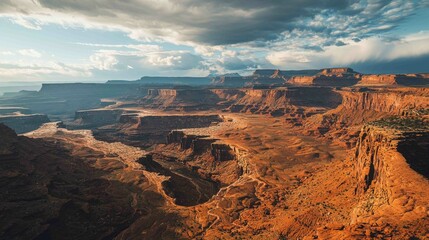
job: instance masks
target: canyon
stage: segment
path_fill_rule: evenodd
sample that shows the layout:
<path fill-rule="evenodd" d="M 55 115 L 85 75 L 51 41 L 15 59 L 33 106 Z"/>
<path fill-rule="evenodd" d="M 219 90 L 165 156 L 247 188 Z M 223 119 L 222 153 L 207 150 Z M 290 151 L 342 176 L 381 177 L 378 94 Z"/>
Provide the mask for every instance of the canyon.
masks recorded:
<path fill-rule="evenodd" d="M 290 71 L 261 69 L 248 76 L 235 74 L 202 78 L 144 77 L 136 81 L 112 81 L 102 84 L 43 84 L 41 91 L 6 94 L 0 98 L 0 187 L 3 193 L 0 199 L 0 238 L 9 239 L 429 239 L 429 74 L 389 74 L 383 75 L 361 74 L 348 67 Z"/>

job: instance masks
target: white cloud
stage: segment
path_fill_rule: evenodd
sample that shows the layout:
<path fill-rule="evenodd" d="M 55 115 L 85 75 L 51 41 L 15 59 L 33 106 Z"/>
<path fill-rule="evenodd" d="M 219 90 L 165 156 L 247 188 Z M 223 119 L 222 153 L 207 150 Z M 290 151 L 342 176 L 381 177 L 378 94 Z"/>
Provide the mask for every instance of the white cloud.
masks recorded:
<path fill-rule="evenodd" d="M 155 66 L 172 66 L 176 65 L 181 64 L 181 61 L 182 57 L 180 56 L 166 56 L 154 55 L 150 55 L 147 61 L 152 65 Z"/>
<path fill-rule="evenodd" d="M 13 52 L 9 51 L 2 51 L 1 53 L 0 51 L 0 55 L 5 56 L 11 56 L 15 55 Z"/>
<path fill-rule="evenodd" d="M 29 57 L 38 58 L 42 57 L 42 54 L 39 52 L 33 49 L 22 49 L 17 52 L 23 56 Z"/>
<path fill-rule="evenodd" d="M 101 48 L 114 48 L 112 49 L 119 48 L 125 48 L 130 49 L 137 50 L 141 52 L 149 52 L 160 51 L 161 49 L 161 47 L 157 45 L 153 44 L 106 44 L 88 43 L 84 43 L 78 42 L 74 44 L 85 46 L 87 46 Z"/>
<path fill-rule="evenodd" d="M 142 59 L 142 64 L 148 64 L 155 67 L 162 68 L 181 70 L 197 69 L 200 68 L 201 61 L 203 60 L 201 57 L 190 53 L 186 51 L 165 51 L 163 52 L 155 52 L 147 55 L 147 57 Z"/>
<path fill-rule="evenodd" d="M 214 56 L 216 52 L 221 51 L 222 51 L 226 48 L 222 46 L 212 46 L 196 45 L 194 48 L 195 52 L 202 55 L 203 56 L 210 57 Z"/>
<path fill-rule="evenodd" d="M 114 70 L 115 64 L 116 66 L 119 62 L 115 56 L 109 52 L 98 52 L 91 56 L 90 55 L 90 60 L 94 68 L 100 70 Z"/>
<path fill-rule="evenodd" d="M 37 20 L 22 16 L 14 16 L 10 18 L 10 21 L 14 23 L 15 24 L 19 25 L 28 29 L 35 30 L 40 30 L 42 29 L 41 25 Z"/>
<path fill-rule="evenodd" d="M 62 79 L 79 77 L 89 77 L 93 75 L 86 66 L 78 65 L 69 65 L 58 62 L 43 62 L 35 63 L 19 61 L 20 62 L 4 61 L 0 61 L 0 80 L 4 81 L 19 80 L 19 81 L 26 80 L 58 80 L 58 77 L 61 77 Z"/>
<path fill-rule="evenodd" d="M 396 59 L 422 56 L 429 54 L 429 32 L 422 32 L 409 35 L 399 40 L 391 41 L 378 37 L 371 37 L 358 42 L 349 41 L 347 45 L 341 46 L 330 46 L 325 48 L 324 51 L 306 51 L 298 50 L 274 51 L 269 53 L 266 58 L 268 61 L 274 65 L 285 68 L 322 67 L 330 66 L 347 65 L 369 61 L 377 62 L 378 61 L 391 61 Z"/>

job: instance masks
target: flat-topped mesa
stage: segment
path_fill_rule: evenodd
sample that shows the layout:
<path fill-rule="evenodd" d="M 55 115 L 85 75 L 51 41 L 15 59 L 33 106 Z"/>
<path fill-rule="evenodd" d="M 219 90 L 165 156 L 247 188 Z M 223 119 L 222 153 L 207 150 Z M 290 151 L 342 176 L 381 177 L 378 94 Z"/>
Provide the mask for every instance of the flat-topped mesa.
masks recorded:
<path fill-rule="evenodd" d="M 149 116 L 144 116 L 138 117 L 139 121 L 138 125 L 138 129 L 143 130 L 159 130 L 170 131 L 174 129 L 195 128 L 201 128 L 210 126 L 213 123 L 222 121 L 222 118 L 216 114 L 211 115 L 171 115 Z"/>
<path fill-rule="evenodd" d="M 312 116 L 305 121 L 305 125 L 307 129 L 317 129 L 314 133 L 326 134 L 327 133 L 339 133 L 336 131 L 345 131 L 349 128 L 351 129 L 356 126 L 360 126 L 366 122 L 375 120 L 389 116 L 397 116 L 402 115 L 403 111 L 407 109 L 412 109 L 417 110 L 429 108 L 429 89 L 425 88 L 394 88 L 390 89 L 378 88 L 342 88 L 342 90 L 334 90 L 342 96 L 342 102 L 337 108 L 330 110 L 323 114 Z M 355 145 L 351 141 L 350 147 Z"/>
<path fill-rule="evenodd" d="M 114 109 L 95 109 L 91 110 L 86 110 L 76 111 L 75 115 L 75 119 L 73 123 L 68 126 L 74 128 L 91 128 L 98 127 L 111 124 L 118 123 L 123 112 L 122 110 Z"/>
<path fill-rule="evenodd" d="M 232 100 L 228 101 L 231 105 L 227 109 L 233 112 L 244 112 L 266 114 L 270 114 L 274 116 L 287 114 L 289 113 L 303 113 L 303 111 L 310 111 L 325 108 L 336 108 L 341 102 L 341 96 L 330 88 L 310 87 L 293 87 L 289 88 L 265 89 L 245 89 L 239 90 L 234 93 L 230 91 L 224 95 L 222 90 L 215 91 L 218 94 Z M 297 109 L 302 109 L 297 111 Z"/>
<path fill-rule="evenodd" d="M 201 154 L 211 149 L 212 143 L 216 142 L 217 140 L 206 135 L 202 135 L 186 134 L 184 130 L 172 130 L 167 136 L 167 144 L 179 143 L 180 145 L 180 149 L 183 150 L 191 149 L 193 154 Z"/>
<path fill-rule="evenodd" d="M 246 86 L 247 83 L 251 82 L 251 79 L 246 77 L 236 76 L 221 76 L 217 77 L 214 77 L 211 82 L 211 85 L 217 86 L 235 88 L 233 87 L 240 88 Z"/>
<path fill-rule="evenodd" d="M 258 69 L 253 72 L 252 77 L 283 77 L 302 76 L 311 76 L 315 75 L 321 71 L 318 69 L 298 70 L 289 70 L 269 69 Z"/>
<path fill-rule="evenodd" d="M 161 76 L 157 77 L 151 76 L 145 76 L 135 82 L 139 84 L 152 85 L 201 85 L 209 85 L 212 78 L 208 77 L 165 77 Z"/>
<path fill-rule="evenodd" d="M 151 97 L 162 96 L 177 96 L 177 90 L 173 89 L 148 89 L 147 95 Z"/>
<path fill-rule="evenodd" d="M 116 97 L 134 95 L 138 95 L 138 84 L 115 84 L 93 83 L 62 83 L 60 84 L 42 84 L 42 87 L 39 93 L 44 95 L 51 96 L 55 96 L 63 98 L 76 98 L 80 96 L 85 96 L 91 98 L 99 98 Z"/>
<path fill-rule="evenodd" d="M 234 160 L 236 157 L 234 150 L 231 146 L 222 142 L 215 142 L 211 144 L 211 153 L 214 158 L 215 161 L 223 161 Z"/>
<path fill-rule="evenodd" d="M 47 115 L 43 114 L 19 114 L 17 115 L 10 115 L 0 116 L 0 123 L 2 123 L 7 126 L 13 129 L 16 133 L 20 134 L 32 131 L 37 129 L 42 125 L 45 123 L 50 122 L 50 120 Z"/>
<path fill-rule="evenodd" d="M 374 75 L 363 75 L 361 79 L 357 84 L 360 85 L 366 85 L 370 86 L 372 85 L 376 86 L 401 85 L 405 86 L 422 85 L 429 85 L 429 79 L 425 75 L 417 74 L 381 74 L 377 75 L 373 74 Z"/>
<path fill-rule="evenodd" d="M 208 89 L 149 89 L 146 97 L 142 98 L 138 101 L 140 105 L 149 108 L 154 108 L 166 110 L 189 111 L 201 110 L 205 110 L 213 108 L 217 108 L 217 104 L 220 100 L 218 96 Z"/>
<path fill-rule="evenodd" d="M 344 67 L 342 68 L 330 68 L 322 69 L 320 73 L 320 75 L 324 75 L 328 76 L 333 75 L 350 74 L 355 74 L 358 72 L 355 72 L 352 68 Z"/>
<path fill-rule="evenodd" d="M 30 114 L 32 113 L 30 109 L 26 108 L 18 107 L 0 107 L 0 115 L 13 115 L 18 113 L 19 114 Z"/>
<path fill-rule="evenodd" d="M 143 115 L 136 113 L 125 113 L 121 115 L 117 124 L 108 125 L 101 128 L 93 129 L 94 136 L 98 139 L 111 142 L 120 141 L 132 146 L 144 147 L 148 147 L 154 144 L 165 144 L 168 134 L 173 130 L 177 129 L 200 128 L 205 128 L 217 123 L 224 121 L 222 117 L 216 114 L 210 115 L 197 115 L 191 114 L 185 115 L 181 114 L 159 115 Z"/>
<path fill-rule="evenodd" d="M 325 86 L 350 86 L 354 85 L 358 82 L 360 78 L 360 74 L 356 72 L 350 68 L 328 68 L 320 70 L 321 71 L 316 74 L 312 76 L 294 76 L 290 78 L 287 82 L 288 84 L 297 85 L 304 85 Z"/>
<path fill-rule="evenodd" d="M 173 130 L 168 134 L 167 139 L 167 144 L 180 143 L 180 149 L 183 150 L 191 149 L 193 154 L 202 154 L 205 152 L 210 152 L 211 156 L 212 156 L 214 161 L 227 161 L 236 159 L 236 152 L 237 150 L 230 146 L 230 145 L 211 137 L 207 135 L 190 134 L 186 133 L 186 130 Z"/>
<path fill-rule="evenodd" d="M 429 173 L 429 163 L 427 159 L 429 152 L 429 131 L 428 122 L 420 118 L 388 118 L 367 124 L 363 127 L 356 146 L 354 158 L 355 171 L 357 182 L 355 192 L 362 200 L 354 210 L 352 216 L 352 222 L 365 222 L 382 217 L 386 221 L 396 222 L 399 218 L 403 221 L 418 221 L 427 216 L 426 210 L 429 205 L 428 181 Z"/>

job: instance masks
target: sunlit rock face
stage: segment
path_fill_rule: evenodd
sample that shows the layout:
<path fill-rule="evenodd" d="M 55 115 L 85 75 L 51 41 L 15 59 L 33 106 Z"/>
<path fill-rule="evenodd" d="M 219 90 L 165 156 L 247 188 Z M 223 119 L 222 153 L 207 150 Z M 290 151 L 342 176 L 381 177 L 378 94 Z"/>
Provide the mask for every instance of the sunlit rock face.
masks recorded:
<path fill-rule="evenodd" d="M 134 82 L 111 81 L 106 84 L 47 85 L 39 92 L 11 95 L 0 99 L 0 113 L 21 136 L 4 125 L 0 125 L 0 188 L 6 193 L 0 201 L 2 214 L 8 218 L 0 228 L 0 238 L 74 239 L 87 237 L 91 239 L 221 239 L 262 237 L 268 239 L 302 239 L 423 238 L 427 232 L 428 144 L 427 128 L 429 93 L 423 85 L 407 86 L 403 83 L 426 78 L 423 74 L 399 75 L 364 75 L 347 68 L 296 71 L 260 70 L 249 76 L 224 76 L 205 78 L 207 85 L 177 86 L 148 83 L 158 78 L 147 78 Z M 158 79 L 191 83 L 202 79 L 168 78 Z M 74 91 L 80 98 L 73 99 Z"/>

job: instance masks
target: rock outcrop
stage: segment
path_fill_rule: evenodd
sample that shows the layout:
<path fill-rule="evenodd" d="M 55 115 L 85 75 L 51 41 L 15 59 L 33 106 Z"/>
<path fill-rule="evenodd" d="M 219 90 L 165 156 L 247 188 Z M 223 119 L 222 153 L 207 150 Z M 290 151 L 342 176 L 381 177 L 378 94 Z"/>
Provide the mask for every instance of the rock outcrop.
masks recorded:
<path fill-rule="evenodd" d="M 18 136 L 10 129 L 0 123 L 0 191 L 4 194 L 0 194 L 0 239 L 113 239 L 142 216 L 166 222 L 162 219 L 172 219 L 173 215 L 160 211 L 159 207 L 163 205 L 166 200 L 156 190 L 133 160 L 138 160 L 141 151 L 121 144 L 110 144 L 98 142 L 83 132 L 74 133 L 63 129 L 52 133 L 52 137 L 48 137 L 49 129 L 39 132 L 47 135 L 42 139 L 31 139 L 27 137 Z M 152 239 L 151 233 L 147 233 L 145 238 Z M 159 228 L 152 225 L 150 229 Z"/>
<path fill-rule="evenodd" d="M 239 90 L 234 93 L 230 91 L 226 93 L 222 90 L 213 90 L 220 96 L 226 97 L 226 101 L 224 103 L 225 111 L 250 113 L 259 114 L 269 114 L 273 116 L 283 116 L 300 121 L 305 118 L 323 111 L 337 107 L 341 103 L 341 99 L 340 95 L 329 88 L 307 87 L 292 87 L 288 88 L 266 89 L 245 89 Z"/>
<path fill-rule="evenodd" d="M 178 143 L 180 144 L 180 149 L 183 150 L 191 149 L 193 154 L 201 154 L 205 152 L 209 152 L 212 156 L 214 161 L 225 161 L 234 160 L 236 157 L 233 148 L 227 144 L 220 142 L 218 139 L 210 138 L 210 136 L 200 135 L 186 134 L 184 130 L 173 130 L 168 134 L 167 139 L 167 144 Z"/>
<path fill-rule="evenodd" d="M 353 74 L 358 73 L 353 70 L 353 69 L 345 67 L 343 68 L 331 68 L 321 69 L 323 70 L 319 73 L 322 75 L 328 75 L 326 76 L 333 75 L 349 74 Z"/>
<path fill-rule="evenodd" d="M 2 123 L 11 128 L 19 134 L 29 132 L 37 129 L 42 125 L 45 123 L 50 122 L 49 118 L 44 114 L 20 114 L 16 115 L 8 115 L 0 116 L 0 123 Z"/>
<path fill-rule="evenodd" d="M 220 100 L 213 92 L 208 89 L 149 89 L 147 96 L 139 100 L 139 103 L 143 106 L 150 108 L 156 108 L 166 110 L 176 110 L 187 111 L 204 110 L 212 108 L 215 108 L 217 104 Z"/>
<path fill-rule="evenodd" d="M 429 133 L 428 122 L 417 119 L 401 118 L 390 118 L 365 125 L 362 130 L 356 147 L 354 159 L 357 182 L 355 193 L 361 199 L 352 214 L 352 224 L 365 223 L 375 223 L 375 225 L 389 225 L 402 233 L 404 238 L 414 236 L 425 236 L 429 222 L 428 216 L 429 196 L 428 190 L 429 164 L 427 160 L 429 153 Z M 403 226 L 408 226 L 406 232 L 403 234 Z"/>
<path fill-rule="evenodd" d="M 88 129 L 99 127 L 106 125 L 118 123 L 123 112 L 122 110 L 110 109 L 96 109 L 94 110 L 87 110 L 77 111 L 75 114 L 75 118 L 74 122 L 68 125 L 68 127 L 73 128 L 90 128 Z"/>
<path fill-rule="evenodd" d="M 114 141 L 118 139 L 128 144 L 135 146 L 150 146 L 154 144 L 165 143 L 168 135 L 173 129 L 200 128 L 208 127 L 211 125 L 223 121 L 223 120 L 218 114 L 208 115 L 176 115 L 140 116 L 137 114 L 122 114 L 118 124 L 94 130 L 94 134 L 97 138 L 109 141 Z"/>
<path fill-rule="evenodd" d="M 396 85 L 408 86 L 419 85 L 429 85 L 429 78 L 425 77 L 425 75 L 416 74 L 412 75 L 398 74 L 381 74 L 379 75 L 363 75 L 361 79 L 358 83 L 358 85 L 365 85 L 369 86 L 374 85 L 382 86 L 391 85 L 395 86 Z"/>
<path fill-rule="evenodd" d="M 361 75 L 350 68 L 330 68 L 326 69 L 322 69 L 319 73 L 312 76 L 294 76 L 289 79 L 286 83 L 293 85 L 303 85 L 324 86 L 330 86 L 334 87 L 341 86 L 351 86 L 356 84 L 359 80 Z"/>
<path fill-rule="evenodd" d="M 30 114 L 32 113 L 29 109 L 20 107 L 0 107 L 0 115 L 7 115 L 24 114 Z"/>
<path fill-rule="evenodd" d="M 425 88 L 396 88 L 392 89 L 374 88 L 346 88 L 335 91 L 342 96 L 342 103 L 336 108 L 325 113 L 312 116 L 303 122 L 309 131 L 316 134 L 332 134 L 333 137 L 346 136 L 350 136 L 349 128 L 352 132 L 359 131 L 355 127 L 360 128 L 363 123 L 383 118 L 389 116 L 397 116 L 402 115 L 403 111 L 409 109 L 425 109 L 429 107 L 429 91 Z M 354 146 L 353 140 L 347 144 L 350 147 Z M 350 139 L 345 139 L 346 143 Z"/>

